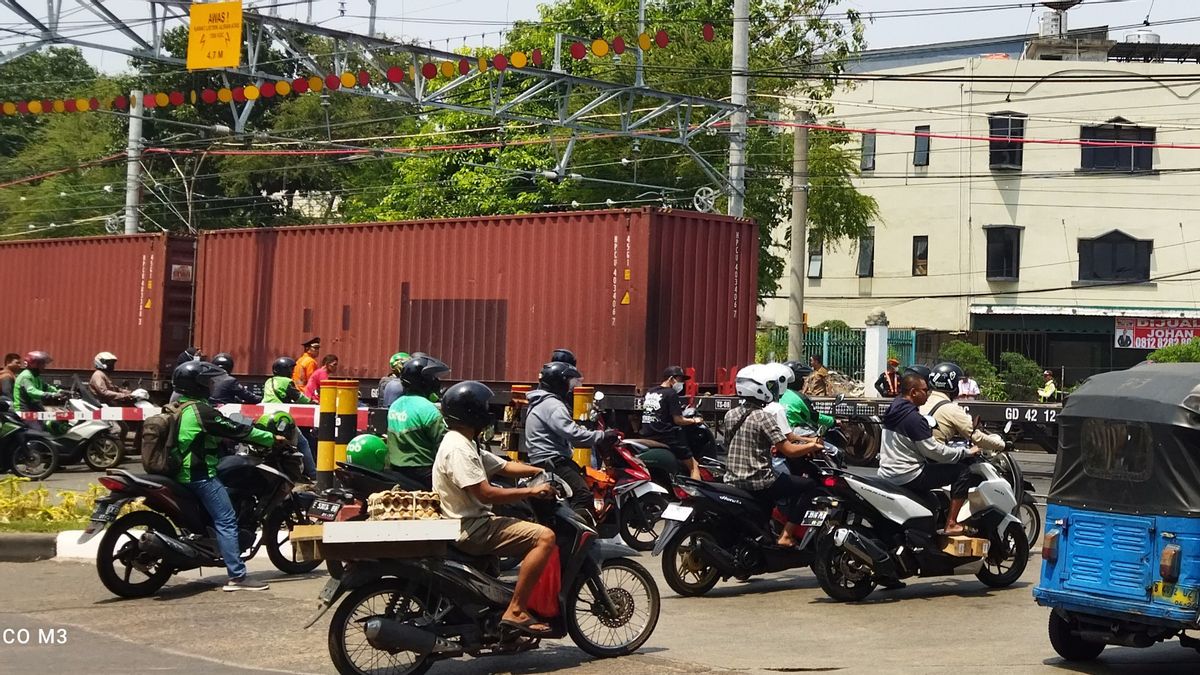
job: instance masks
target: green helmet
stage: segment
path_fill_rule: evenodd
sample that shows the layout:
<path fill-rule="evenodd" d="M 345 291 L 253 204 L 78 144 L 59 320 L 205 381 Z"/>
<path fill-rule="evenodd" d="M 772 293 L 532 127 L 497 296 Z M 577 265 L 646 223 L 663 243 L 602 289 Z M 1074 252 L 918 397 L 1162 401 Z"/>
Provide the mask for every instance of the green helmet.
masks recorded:
<path fill-rule="evenodd" d="M 361 434 L 352 439 L 347 446 L 347 459 L 350 464 L 377 471 L 381 471 L 387 468 L 387 458 L 388 450 L 385 441 L 379 436 L 372 434 Z"/>
<path fill-rule="evenodd" d="M 389 357 L 389 364 L 391 369 L 398 372 L 404 363 L 410 358 L 410 354 L 403 352 L 398 352 Z"/>
<path fill-rule="evenodd" d="M 294 419 L 289 413 L 281 411 L 266 413 L 256 420 L 254 426 L 259 429 L 267 431 L 272 434 L 284 437 L 293 445 L 297 445 L 299 431 Z"/>

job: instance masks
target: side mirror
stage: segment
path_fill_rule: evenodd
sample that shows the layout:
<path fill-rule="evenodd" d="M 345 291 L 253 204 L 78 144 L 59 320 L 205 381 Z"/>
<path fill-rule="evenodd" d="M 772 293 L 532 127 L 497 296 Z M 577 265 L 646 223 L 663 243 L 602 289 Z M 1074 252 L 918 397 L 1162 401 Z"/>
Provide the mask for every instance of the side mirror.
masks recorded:
<path fill-rule="evenodd" d="M 1013 424 L 1011 420 L 1010 420 L 1005 423 L 1003 429 L 1003 433 L 1007 434 L 1011 432 Z"/>
<path fill-rule="evenodd" d="M 605 399 L 605 394 L 601 391 L 595 391 L 593 396 L 593 400 L 597 403 Z"/>

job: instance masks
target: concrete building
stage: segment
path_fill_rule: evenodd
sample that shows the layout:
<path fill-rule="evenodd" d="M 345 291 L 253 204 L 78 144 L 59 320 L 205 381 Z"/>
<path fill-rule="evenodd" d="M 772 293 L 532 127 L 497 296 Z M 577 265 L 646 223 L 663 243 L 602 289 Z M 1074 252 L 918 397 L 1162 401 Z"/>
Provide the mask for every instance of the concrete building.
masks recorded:
<path fill-rule="evenodd" d="M 1092 373 L 1137 364 L 1154 347 L 1200 334 L 1200 87 L 1196 77 L 1200 46 L 1160 44 L 1146 31 L 1118 42 L 1100 28 L 1060 35 L 1014 37 L 866 53 L 858 71 L 906 77 L 863 82 L 836 95 L 836 112 L 828 118 L 855 130 L 862 147 L 860 189 L 878 200 L 882 213 L 871 238 L 834 247 L 809 246 L 805 305 L 810 325 L 835 317 L 857 326 L 874 307 L 884 308 L 893 326 L 920 328 L 919 355 L 933 359 L 942 340 L 973 334 L 995 359 L 1001 351 L 1019 351 L 1048 367 L 1063 368 L 1068 383 Z M 780 298 L 768 302 L 764 319 L 787 325 L 788 269 Z M 1083 144 L 1079 141 L 1131 143 L 1121 147 Z"/>

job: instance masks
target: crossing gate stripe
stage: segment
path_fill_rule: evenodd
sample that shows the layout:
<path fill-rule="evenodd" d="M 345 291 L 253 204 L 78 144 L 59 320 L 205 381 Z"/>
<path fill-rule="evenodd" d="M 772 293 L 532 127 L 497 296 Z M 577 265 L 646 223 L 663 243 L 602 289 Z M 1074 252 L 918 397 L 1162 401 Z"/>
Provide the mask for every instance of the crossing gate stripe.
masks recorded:
<path fill-rule="evenodd" d="M 161 412 L 160 407 L 114 407 L 106 406 L 94 411 L 62 411 L 64 410 L 19 413 L 23 419 L 45 421 L 88 421 L 92 420 L 138 422 Z M 320 415 L 317 405 L 261 404 L 257 405 L 241 404 L 225 404 L 216 407 L 225 415 L 242 414 L 254 420 L 268 412 L 283 411 L 291 414 L 299 427 L 318 427 Z M 357 431 L 367 430 L 368 408 L 359 407 L 357 417 Z"/>

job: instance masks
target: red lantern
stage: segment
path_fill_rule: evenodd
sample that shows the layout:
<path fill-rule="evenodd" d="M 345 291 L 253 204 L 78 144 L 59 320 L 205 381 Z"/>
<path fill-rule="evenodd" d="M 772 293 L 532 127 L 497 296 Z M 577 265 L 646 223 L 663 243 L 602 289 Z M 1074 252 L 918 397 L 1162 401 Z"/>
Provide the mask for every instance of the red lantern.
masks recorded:
<path fill-rule="evenodd" d="M 543 61 L 543 57 L 541 49 L 534 49 L 531 54 L 534 65 L 539 67 L 542 66 Z"/>
<path fill-rule="evenodd" d="M 326 87 L 331 90 L 336 90 L 340 88 L 341 84 L 340 76 L 334 74 L 330 74 L 326 76 L 325 81 Z"/>
<path fill-rule="evenodd" d="M 573 58 L 577 60 L 581 60 L 585 58 L 587 53 L 587 50 L 584 44 L 580 42 L 574 42 L 570 47 L 570 53 Z"/>
<path fill-rule="evenodd" d="M 156 99 L 155 95 L 151 94 L 147 94 L 142 96 L 142 101 L 144 109 L 152 109 L 156 107 Z"/>
<path fill-rule="evenodd" d="M 613 52 L 619 55 L 623 54 L 626 49 L 626 44 L 622 36 L 618 35 L 612 39 L 612 48 Z"/>
<path fill-rule="evenodd" d="M 100 107 L 100 101 L 94 97 L 88 100 L 89 110 L 98 110 Z"/>
<path fill-rule="evenodd" d="M 200 97 L 203 102 L 207 104 L 214 104 L 217 100 L 217 93 L 215 90 L 206 88 L 201 92 Z"/>
<path fill-rule="evenodd" d="M 369 72 L 364 69 L 358 72 L 357 75 L 358 86 L 365 87 L 369 85 L 371 80 Z"/>
<path fill-rule="evenodd" d="M 404 70 L 398 66 L 391 66 L 387 71 L 386 76 L 389 82 L 398 83 L 404 80 Z"/>
<path fill-rule="evenodd" d="M 172 106 L 180 106 L 184 104 L 184 97 L 182 93 L 178 91 L 174 91 L 169 94 L 169 101 Z"/>
<path fill-rule="evenodd" d="M 297 77 L 292 84 L 292 89 L 298 94 L 305 94 L 309 89 L 308 80 L 302 77 Z"/>
<path fill-rule="evenodd" d="M 471 66 L 469 62 L 465 59 L 460 59 L 458 66 L 458 70 L 461 75 L 466 75 L 471 71 Z"/>
<path fill-rule="evenodd" d="M 660 30 L 656 32 L 654 38 L 655 44 L 660 48 L 664 48 L 668 46 L 669 42 L 669 37 L 665 30 Z"/>
<path fill-rule="evenodd" d="M 115 98 L 113 102 L 112 107 L 120 110 L 126 110 L 129 105 L 129 101 L 124 95 L 120 95 Z"/>
<path fill-rule="evenodd" d="M 702 29 L 703 39 L 707 42 L 712 42 L 715 38 L 715 31 L 714 26 L 710 23 L 705 23 Z"/>
<path fill-rule="evenodd" d="M 260 94 L 266 98 L 273 98 L 276 94 L 276 90 L 275 83 L 271 81 L 265 81 L 260 88 Z"/>
<path fill-rule="evenodd" d="M 16 102 L 16 107 L 17 111 L 21 114 L 28 114 L 29 110 L 28 108 L 28 104 L 25 100 Z"/>
<path fill-rule="evenodd" d="M 77 108 L 75 99 L 66 99 L 64 102 L 64 108 L 66 112 L 77 112 Z"/>
<path fill-rule="evenodd" d="M 503 54 L 497 54 L 492 58 L 493 65 L 498 71 L 502 72 L 506 70 L 508 66 L 508 58 Z"/>
<path fill-rule="evenodd" d="M 233 100 L 239 103 L 243 103 L 247 100 L 245 94 L 244 87 L 240 86 L 233 89 L 232 92 Z"/>
<path fill-rule="evenodd" d="M 427 80 L 432 80 L 436 78 L 438 74 L 438 68 L 436 64 L 432 62 L 427 62 L 422 67 L 421 72 L 423 77 Z"/>

